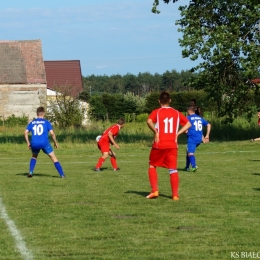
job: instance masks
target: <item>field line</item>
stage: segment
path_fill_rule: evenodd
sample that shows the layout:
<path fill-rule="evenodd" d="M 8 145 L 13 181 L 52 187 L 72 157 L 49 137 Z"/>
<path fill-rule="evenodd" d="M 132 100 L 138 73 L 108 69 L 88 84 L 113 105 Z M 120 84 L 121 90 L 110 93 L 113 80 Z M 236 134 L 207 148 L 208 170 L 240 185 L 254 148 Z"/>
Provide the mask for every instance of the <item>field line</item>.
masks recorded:
<path fill-rule="evenodd" d="M 27 248 L 25 243 L 21 235 L 14 222 L 9 217 L 7 213 L 4 205 L 1 198 L 0 196 L 0 216 L 5 222 L 9 229 L 9 230 L 15 241 L 16 246 L 18 249 L 24 260 L 32 260 L 33 258 L 32 254 L 31 254 Z"/>

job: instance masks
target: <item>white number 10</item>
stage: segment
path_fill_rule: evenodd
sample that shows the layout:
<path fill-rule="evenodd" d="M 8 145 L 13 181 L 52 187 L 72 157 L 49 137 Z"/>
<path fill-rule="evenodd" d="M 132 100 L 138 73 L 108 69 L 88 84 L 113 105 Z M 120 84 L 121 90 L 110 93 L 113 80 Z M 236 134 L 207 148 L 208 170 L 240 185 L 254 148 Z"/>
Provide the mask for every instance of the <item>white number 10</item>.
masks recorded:
<path fill-rule="evenodd" d="M 168 118 L 169 117 L 165 118 L 163 122 L 164 122 L 164 133 L 169 133 L 167 132 L 172 133 L 173 133 L 173 118 L 168 119 Z"/>
<path fill-rule="evenodd" d="M 40 125 L 34 125 L 34 127 L 32 128 L 34 131 L 34 135 L 42 135 L 43 131 L 43 127 L 42 124 L 38 124 Z"/>

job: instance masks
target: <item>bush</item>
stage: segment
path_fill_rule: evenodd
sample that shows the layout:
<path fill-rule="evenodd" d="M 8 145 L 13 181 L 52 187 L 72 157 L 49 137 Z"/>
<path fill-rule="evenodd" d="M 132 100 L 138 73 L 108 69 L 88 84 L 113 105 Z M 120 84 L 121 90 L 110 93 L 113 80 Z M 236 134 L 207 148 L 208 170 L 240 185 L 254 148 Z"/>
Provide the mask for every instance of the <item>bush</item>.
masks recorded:
<path fill-rule="evenodd" d="M 12 116 L 7 118 L 8 119 L 3 119 L 3 117 L 0 121 L 0 125 L 5 126 L 11 126 L 9 127 L 18 126 L 24 126 L 28 124 L 28 117 L 24 115 L 20 117 L 17 117 L 13 114 Z"/>
<path fill-rule="evenodd" d="M 148 114 L 146 113 L 141 114 L 136 116 L 136 121 L 139 122 L 146 122 L 148 118 Z"/>

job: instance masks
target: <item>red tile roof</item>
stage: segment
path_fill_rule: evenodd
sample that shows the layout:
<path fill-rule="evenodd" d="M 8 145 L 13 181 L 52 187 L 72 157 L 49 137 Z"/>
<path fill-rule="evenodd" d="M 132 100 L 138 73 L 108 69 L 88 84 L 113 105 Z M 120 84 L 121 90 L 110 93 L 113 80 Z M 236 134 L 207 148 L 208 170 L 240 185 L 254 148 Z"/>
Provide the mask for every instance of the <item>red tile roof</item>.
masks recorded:
<path fill-rule="evenodd" d="M 69 92 L 68 94 L 73 96 L 75 97 L 79 95 L 79 93 L 83 91 L 83 85 L 81 71 L 80 61 L 78 60 L 66 60 L 62 61 L 44 61 L 46 77 L 47 81 L 47 88 L 54 90 L 59 91 L 63 93 L 68 91 L 69 88 Z"/>
<path fill-rule="evenodd" d="M 45 84 L 46 82 L 42 51 L 41 40 L 28 40 L 10 41 L 0 41 L 0 84 L 26 84 L 41 83 Z"/>
<path fill-rule="evenodd" d="M 258 78 L 250 80 L 251 82 L 255 84 L 259 84 L 260 82 L 260 78 Z"/>

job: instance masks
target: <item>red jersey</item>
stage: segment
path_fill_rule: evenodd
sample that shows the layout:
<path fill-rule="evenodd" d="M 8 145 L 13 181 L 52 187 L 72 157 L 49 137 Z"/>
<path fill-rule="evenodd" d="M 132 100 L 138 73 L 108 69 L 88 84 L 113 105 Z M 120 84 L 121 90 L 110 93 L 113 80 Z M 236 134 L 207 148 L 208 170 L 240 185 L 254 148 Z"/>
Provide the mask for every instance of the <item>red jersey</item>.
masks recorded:
<path fill-rule="evenodd" d="M 179 125 L 185 125 L 188 121 L 188 120 L 183 114 L 171 107 L 167 107 L 163 106 L 163 107 L 156 109 L 152 111 L 148 118 L 152 120 L 153 123 L 155 123 L 155 127 L 157 131 L 159 134 L 159 142 L 154 142 L 153 144 L 153 148 L 161 149 L 172 148 L 176 148 L 178 147 L 177 142 L 177 134 L 179 127 Z"/>
<path fill-rule="evenodd" d="M 258 125 L 260 128 L 260 117 L 258 120 Z"/>
<path fill-rule="evenodd" d="M 98 143 L 110 143 L 110 138 L 109 140 L 108 134 L 111 132 L 113 136 L 114 139 L 118 134 L 121 128 L 122 127 L 118 124 L 116 124 L 110 127 L 106 130 L 103 133 Z"/>

